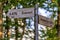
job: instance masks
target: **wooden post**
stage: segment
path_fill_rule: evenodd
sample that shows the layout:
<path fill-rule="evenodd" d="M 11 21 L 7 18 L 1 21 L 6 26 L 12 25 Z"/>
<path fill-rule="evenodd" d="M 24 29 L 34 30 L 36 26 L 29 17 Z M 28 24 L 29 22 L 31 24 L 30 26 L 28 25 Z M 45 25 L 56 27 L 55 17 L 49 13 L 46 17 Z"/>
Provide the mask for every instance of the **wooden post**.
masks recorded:
<path fill-rule="evenodd" d="M 34 14 L 35 12 L 34 17 L 34 22 L 35 32 L 35 36 L 34 40 L 38 40 L 38 4 L 36 4 L 34 10 Z"/>

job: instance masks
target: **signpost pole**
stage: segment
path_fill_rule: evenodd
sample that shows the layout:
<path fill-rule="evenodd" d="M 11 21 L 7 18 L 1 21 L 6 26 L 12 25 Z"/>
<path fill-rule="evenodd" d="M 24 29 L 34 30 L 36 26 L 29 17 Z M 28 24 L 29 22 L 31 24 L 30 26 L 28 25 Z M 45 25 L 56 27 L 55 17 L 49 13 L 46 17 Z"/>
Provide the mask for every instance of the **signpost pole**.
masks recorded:
<path fill-rule="evenodd" d="M 34 8 L 34 21 L 35 33 L 34 40 L 38 40 L 38 4 L 36 4 Z"/>

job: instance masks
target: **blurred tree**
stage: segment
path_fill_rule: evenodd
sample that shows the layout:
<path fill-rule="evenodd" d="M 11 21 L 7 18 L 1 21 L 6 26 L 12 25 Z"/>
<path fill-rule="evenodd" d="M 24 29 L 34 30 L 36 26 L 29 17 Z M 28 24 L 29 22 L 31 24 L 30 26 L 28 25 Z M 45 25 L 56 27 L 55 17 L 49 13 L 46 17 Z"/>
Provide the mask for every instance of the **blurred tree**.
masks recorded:
<path fill-rule="evenodd" d="M 58 5 L 58 16 L 57 19 L 58 17 L 57 23 L 57 27 L 56 25 L 57 29 L 57 33 L 59 40 L 60 40 L 60 4 L 59 0 L 57 1 Z"/>

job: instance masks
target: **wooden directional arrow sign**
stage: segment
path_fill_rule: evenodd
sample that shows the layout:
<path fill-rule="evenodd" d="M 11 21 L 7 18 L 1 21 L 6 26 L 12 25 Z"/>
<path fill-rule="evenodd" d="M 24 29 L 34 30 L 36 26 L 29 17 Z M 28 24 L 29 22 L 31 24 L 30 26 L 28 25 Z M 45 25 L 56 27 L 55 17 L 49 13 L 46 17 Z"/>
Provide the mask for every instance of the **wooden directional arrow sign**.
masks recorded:
<path fill-rule="evenodd" d="M 22 18 L 33 17 L 34 15 L 34 8 L 25 8 L 21 9 L 13 9 L 9 11 L 8 10 L 7 16 L 10 18 Z"/>
<path fill-rule="evenodd" d="M 54 25 L 54 23 L 52 19 L 39 15 L 39 24 L 50 27 L 53 27 Z"/>

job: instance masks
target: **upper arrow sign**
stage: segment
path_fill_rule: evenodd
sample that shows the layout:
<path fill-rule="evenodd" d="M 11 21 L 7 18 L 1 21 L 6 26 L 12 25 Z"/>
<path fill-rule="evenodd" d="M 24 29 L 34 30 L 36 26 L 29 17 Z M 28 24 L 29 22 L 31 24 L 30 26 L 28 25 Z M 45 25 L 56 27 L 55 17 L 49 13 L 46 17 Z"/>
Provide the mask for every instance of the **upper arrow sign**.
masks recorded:
<path fill-rule="evenodd" d="M 22 18 L 33 17 L 34 15 L 34 8 L 25 8 L 21 9 L 13 9 L 9 11 L 8 10 L 7 16 L 10 18 Z"/>

